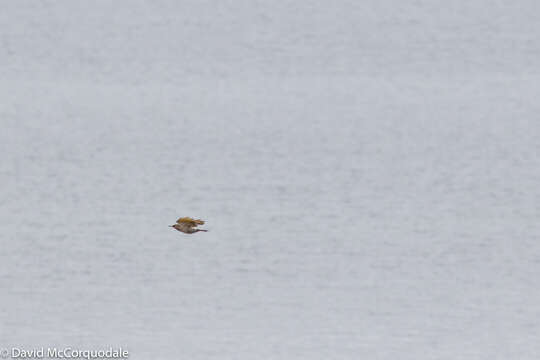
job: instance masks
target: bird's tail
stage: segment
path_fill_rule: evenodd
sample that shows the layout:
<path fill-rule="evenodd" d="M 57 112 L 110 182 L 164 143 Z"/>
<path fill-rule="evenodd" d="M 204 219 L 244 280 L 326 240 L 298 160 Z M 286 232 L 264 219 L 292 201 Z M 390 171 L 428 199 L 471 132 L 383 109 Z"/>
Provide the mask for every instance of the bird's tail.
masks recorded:
<path fill-rule="evenodd" d="M 196 229 L 199 231 L 208 232 L 208 230 L 200 229 Z"/>

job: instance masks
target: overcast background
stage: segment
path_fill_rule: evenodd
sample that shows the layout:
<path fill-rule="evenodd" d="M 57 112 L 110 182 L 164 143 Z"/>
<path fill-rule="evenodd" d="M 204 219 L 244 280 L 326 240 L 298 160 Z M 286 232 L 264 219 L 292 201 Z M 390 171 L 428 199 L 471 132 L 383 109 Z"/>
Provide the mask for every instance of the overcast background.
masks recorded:
<path fill-rule="evenodd" d="M 540 359 L 540 140 L 540 3 L 532 0 L 498 1 L 11 1 L 0 1 L 0 348 L 54 346 L 96 350 L 123 346 L 133 359 Z M 210 232 L 187 235 L 168 228 L 179 216 L 201 217 Z"/>

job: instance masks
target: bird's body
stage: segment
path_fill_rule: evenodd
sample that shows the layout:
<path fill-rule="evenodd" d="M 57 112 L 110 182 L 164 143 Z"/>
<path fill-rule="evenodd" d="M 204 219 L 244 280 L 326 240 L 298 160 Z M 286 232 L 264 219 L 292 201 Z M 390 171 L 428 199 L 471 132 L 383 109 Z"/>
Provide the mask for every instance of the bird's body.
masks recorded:
<path fill-rule="evenodd" d="M 195 228 L 199 225 L 203 225 L 205 221 L 198 219 L 193 219 L 189 217 L 183 217 L 178 219 L 176 224 L 170 226 L 177 230 L 188 234 L 192 234 L 201 231 L 206 232 L 209 230 L 199 229 Z"/>

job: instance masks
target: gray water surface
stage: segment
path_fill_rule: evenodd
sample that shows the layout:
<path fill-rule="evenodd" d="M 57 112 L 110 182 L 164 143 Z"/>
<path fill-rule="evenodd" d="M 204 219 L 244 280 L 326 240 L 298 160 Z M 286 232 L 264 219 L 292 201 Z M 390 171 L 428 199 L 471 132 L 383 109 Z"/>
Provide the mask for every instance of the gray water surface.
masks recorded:
<path fill-rule="evenodd" d="M 0 348 L 54 346 L 93 349 L 123 346 L 133 359 L 538 359 L 540 355 L 540 198 L 539 181 L 540 5 L 534 1 L 366 1 L 308 2 L 240 1 L 3 1 L 0 22 Z M 180 216 L 202 217 L 209 232 L 186 236 L 167 227 Z"/>

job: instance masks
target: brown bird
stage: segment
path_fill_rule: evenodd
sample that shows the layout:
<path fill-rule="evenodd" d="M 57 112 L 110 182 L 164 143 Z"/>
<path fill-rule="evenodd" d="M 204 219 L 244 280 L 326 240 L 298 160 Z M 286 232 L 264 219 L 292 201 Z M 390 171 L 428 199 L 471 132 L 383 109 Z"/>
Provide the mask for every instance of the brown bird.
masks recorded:
<path fill-rule="evenodd" d="M 207 232 L 209 230 L 199 229 L 195 228 L 199 225 L 203 225 L 205 223 L 203 220 L 197 219 L 193 219 L 189 217 L 182 217 L 178 219 L 176 224 L 169 226 L 174 228 L 179 231 L 189 234 L 195 233 L 201 231 Z"/>

